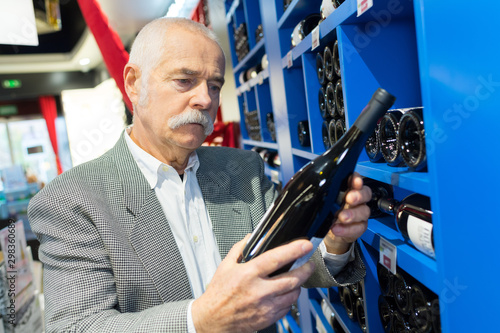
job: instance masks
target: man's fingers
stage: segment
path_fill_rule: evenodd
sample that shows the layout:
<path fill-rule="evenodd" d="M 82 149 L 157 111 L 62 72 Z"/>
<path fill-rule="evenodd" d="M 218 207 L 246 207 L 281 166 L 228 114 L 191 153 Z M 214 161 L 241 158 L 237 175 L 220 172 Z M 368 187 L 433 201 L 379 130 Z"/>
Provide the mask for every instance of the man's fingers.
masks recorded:
<path fill-rule="evenodd" d="M 308 253 L 314 248 L 310 241 L 301 239 L 275 248 L 267 251 L 251 260 L 257 268 L 261 277 L 264 277 L 276 271 L 287 264 L 292 262 Z"/>
<path fill-rule="evenodd" d="M 345 223 L 360 222 L 368 220 L 368 219 L 370 215 L 370 208 L 365 205 L 361 205 L 354 208 L 346 209 L 342 210 L 339 214 L 337 218 L 337 223 Z"/>
<path fill-rule="evenodd" d="M 339 237 L 356 238 L 360 237 L 366 230 L 367 228 L 367 223 L 363 222 L 357 222 L 355 223 L 336 223 L 331 229 L 334 235 Z"/>
<path fill-rule="evenodd" d="M 249 239 L 251 234 L 247 234 L 242 240 L 234 244 L 231 249 L 228 253 L 226 257 L 226 259 L 231 261 L 232 262 L 240 262 L 241 260 L 243 250 Z"/>
<path fill-rule="evenodd" d="M 356 190 L 357 189 L 352 189 L 347 193 L 346 198 L 346 203 L 350 206 L 355 206 L 366 203 L 370 200 L 372 196 L 372 192 L 371 189 L 367 186 L 362 186 L 360 189 Z"/>

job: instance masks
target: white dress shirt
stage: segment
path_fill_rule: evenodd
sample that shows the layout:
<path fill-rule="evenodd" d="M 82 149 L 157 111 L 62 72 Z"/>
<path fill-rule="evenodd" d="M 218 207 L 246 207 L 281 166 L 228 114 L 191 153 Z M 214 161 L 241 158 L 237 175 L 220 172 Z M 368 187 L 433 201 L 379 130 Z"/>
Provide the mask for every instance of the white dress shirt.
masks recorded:
<path fill-rule="evenodd" d="M 170 226 L 183 260 L 189 280 L 194 298 L 198 298 L 202 295 L 221 261 L 220 255 L 210 220 L 196 175 L 199 165 L 199 160 L 195 151 L 191 154 L 182 179 L 173 167 L 161 162 L 138 146 L 129 136 L 130 126 L 124 134 L 127 145 L 135 161 L 151 187 L 155 192 Z M 323 242 L 319 247 L 332 276 L 339 272 L 347 262 L 354 259 L 353 245 L 346 254 L 336 255 L 327 253 Z M 188 311 L 188 326 L 189 332 L 195 332 L 191 314 L 191 302 Z"/>

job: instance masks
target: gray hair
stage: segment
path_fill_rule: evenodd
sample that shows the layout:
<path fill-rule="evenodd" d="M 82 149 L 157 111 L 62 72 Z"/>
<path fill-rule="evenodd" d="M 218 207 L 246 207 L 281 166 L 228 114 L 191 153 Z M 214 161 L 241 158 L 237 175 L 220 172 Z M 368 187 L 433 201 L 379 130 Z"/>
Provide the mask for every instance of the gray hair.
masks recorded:
<path fill-rule="evenodd" d="M 149 74 L 159 63 L 164 50 L 167 46 L 165 44 L 165 33 L 172 27 L 178 27 L 191 32 L 202 35 L 213 41 L 222 49 L 218 40 L 214 32 L 203 25 L 189 19 L 183 18 L 164 17 L 153 20 L 144 26 L 134 40 L 131 50 L 129 59 L 129 63 L 137 65 L 141 70 L 143 76 L 143 80 L 147 81 Z M 144 85 L 147 83 L 143 81 Z"/>

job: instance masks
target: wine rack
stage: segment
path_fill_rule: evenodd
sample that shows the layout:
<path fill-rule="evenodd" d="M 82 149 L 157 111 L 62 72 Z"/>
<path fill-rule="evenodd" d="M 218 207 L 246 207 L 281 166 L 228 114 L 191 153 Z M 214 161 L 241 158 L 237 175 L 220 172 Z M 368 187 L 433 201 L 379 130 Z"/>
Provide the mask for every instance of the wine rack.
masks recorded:
<path fill-rule="evenodd" d="M 359 0 L 346 0 L 319 24 L 319 46 L 313 50 L 313 32 L 292 48 L 291 35 L 296 25 L 308 15 L 320 12 L 321 0 L 226 0 L 228 35 L 232 49 L 233 70 L 237 83 L 241 73 L 257 65 L 267 55 L 268 66 L 248 81 L 236 84 L 242 120 L 248 111 L 257 110 L 260 123 L 260 140 L 252 140 L 242 123 L 243 149 L 259 148 L 279 152 L 281 163 L 279 167 L 266 166 L 266 173 L 285 184 L 301 167 L 325 151 L 322 130 L 324 120 L 321 114 L 318 93 L 321 87 L 316 70 L 317 54 L 337 41 L 340 63 L 346 129 L 350 127 L 376 88 L 382 87 L 397 97 L 394 109 L 423 107 L 427 168 L 420 171 L 371 162 L 364 152 L 360 157 L 356 169 L 361 175 L 391 185 L 397 201 L 414 192 L 430 197 L 433 216 L 435 258 L 426 256 L 406 241 L 397 230 L 392 215 L 369 219 L 368 229 L 358 241 L 367 270 L 363 283 L 363 299 L 367 332 L 385 332 L 378 312 L 378 302 L 381 294 L 377 273 L 381 240 L 389 242 L 397 250 L 397 268 L 439 297 L 441 331 L 448 332 L 490 331 L 487 318 L 495 318 L 500 288 L 489 288 L 486 294 L 483 285 L 496 285 L 496 260 L 490 261 L 491 254 L 496 254 L 500 226 L 493 208 L 497 206 L 500 178 L 494 167 L 500 163 L 500 154 L 494 152 L 498 142 L 497 127 L 500 104 L 500 67 L 496 64 L 500 51 L 492 47 L 486 32 L 500 28 L 500 23 L 495 14 L 500 4 L 444 0 L 373 0 L 373 6 L 361 15 L 356 14 Z M 303 290 L 298 302 L 299 324 L 288 315 L 289 325 L 277 324 L 281 329 L 296 332 L 334 331 L 321 309 L 324 304 L 329 305 L 337 326 L 348 332 L 362 332 L 360 325 L 350 320 L 340 300 L 339 288 L 324 289 Z M 247 26 L 249 52 L 239 61 L 235 52 L 234 29 L 243 23 Z M 298 134 L 298 124 L 308 123 L 309 146 L 301 146 Z M 271 136 L 266 125 L 268 113 L 273 115 L 275 135 Z M 259 42 L 255 38 L 255 30 L 262 25 Z"/>

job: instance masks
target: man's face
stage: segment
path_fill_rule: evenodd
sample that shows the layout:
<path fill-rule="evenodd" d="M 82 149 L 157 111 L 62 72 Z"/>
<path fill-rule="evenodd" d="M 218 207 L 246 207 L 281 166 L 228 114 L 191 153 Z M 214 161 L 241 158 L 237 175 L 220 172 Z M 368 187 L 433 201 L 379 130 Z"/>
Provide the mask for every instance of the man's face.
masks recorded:
<path fill-rule="evenodd" d="M 219 104 L 220 92 L 223 82 L 225 62 L 222 52 L 215 42 L 205 37 L 176 28 L 175 32 L 171 33 L 166 43 L 166 48 L 158 66 L 152 70 L 146 81 L 140 83 L 139 101 L 136 105 L 133 133 L 136 138 L 141 142 L 155 145 L 158 150 L 174 146 L 178 148 L 193 150 L 199 147 L 207 136 L 205 128 L 197 122 L 203 120 L 203 112 L 213 124 Z"/>

